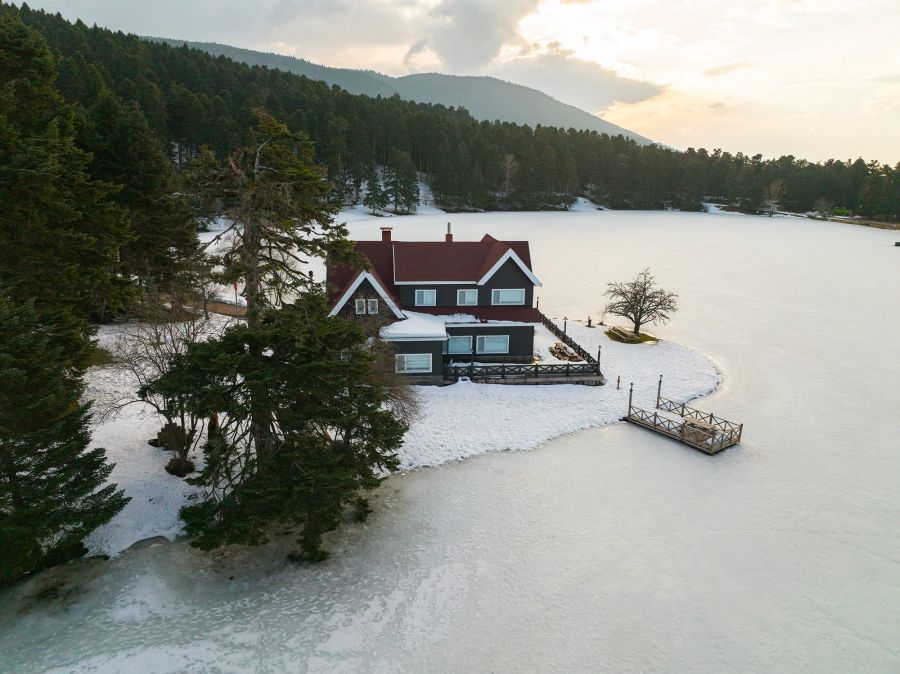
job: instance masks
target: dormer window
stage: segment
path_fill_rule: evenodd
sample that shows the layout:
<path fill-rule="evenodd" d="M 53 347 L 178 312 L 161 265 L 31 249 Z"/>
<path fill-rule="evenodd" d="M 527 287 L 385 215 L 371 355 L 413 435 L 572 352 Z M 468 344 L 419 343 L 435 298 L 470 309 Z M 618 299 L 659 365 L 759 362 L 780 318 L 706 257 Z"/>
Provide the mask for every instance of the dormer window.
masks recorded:
<path fill-rule="evenodd" d="M 477 306 L 478 302 L 478 289 L 461 289 L 457 291 L 457 306 Z"/>
<path fill-rule="evenodd" d="M 492 305 L 524 305 L 526 293 L 525 289 L 494 289 L 492 292 Z"/>
<path fill-rule="evenodd" d="M 415 306 L 436 306 L 436 290 L 432 289 L 417 289 L 415 292 Z"/>

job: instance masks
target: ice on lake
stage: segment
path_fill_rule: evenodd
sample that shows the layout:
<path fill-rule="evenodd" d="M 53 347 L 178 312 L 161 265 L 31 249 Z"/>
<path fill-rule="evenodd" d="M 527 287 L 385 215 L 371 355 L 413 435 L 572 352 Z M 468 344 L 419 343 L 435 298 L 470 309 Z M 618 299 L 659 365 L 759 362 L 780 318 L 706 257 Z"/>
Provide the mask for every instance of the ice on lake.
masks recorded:
<path fill-rule="evenodd" d="M 900 252 L 892 245 L 897 233 L 825 222 L 715 214 L 588 212 L 578 213 L 443 215 L 391 219 L 395 238 L 441 238 L 448 218 L 458 239 L 479 239 L 483 233 L 531 240 L 535 268 L 542 281 L 541 308 L 552 315 L 595 319 L 605 284 L 650 266 L 662 284 L 680 292 L 683 307 L 672 323 L 653 332 L 709 355 L 724 374 L 722 386 L 697 405 L 745 423 L 743 444 L 713 458 L 633 427 L 620 425 L 571 434 L 530 451 L 491 454 L 390 479 L 379 492 L 369 523 L 348 527 L 331 539 L 332 559 L 317 567 L 297 567 L 282 561 L 287 540 L 266 550 L 204 555 L 182 543 L 146 545 L 105 564 L 83 564 L 75 574 L 58 569 L 0 595 L 0 671 L 402 671 L 883 672 L 900 670 L 900 407 Z M 381 220 L 351 222 L 359 237 L 376 236 Z M 56 598 L 35 598 L 39 585 L 55 586 Z"/>

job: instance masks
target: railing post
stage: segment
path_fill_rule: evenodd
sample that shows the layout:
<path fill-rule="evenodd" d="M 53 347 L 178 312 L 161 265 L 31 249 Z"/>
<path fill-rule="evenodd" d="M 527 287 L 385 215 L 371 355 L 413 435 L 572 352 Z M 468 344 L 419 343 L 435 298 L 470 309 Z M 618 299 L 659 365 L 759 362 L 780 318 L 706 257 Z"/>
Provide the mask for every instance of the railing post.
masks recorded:
<path fill-rule="evenodd" d="M 568 360 L 565 365 L 565 373 L 566 377 L 569 377 L 570 375 L 570 363 Z"/>
<path fill-rule="evenodd" d="M 568 333 L 567 332 L 567 317 L 564 316 L 563 333 L 564 334 Z"/>
<path fill-rule="evenodd" d="M 738 428 L 737 441 L 738 442 L 742 441 L 741 440 L 743 424 L 740 424 Z"/>
<path fill-rule="evenodd" d="M 628 408 L 628 412 L 627 416 L 631 416 L 632 403 L 633 391 L 633 383 L 630 383 L 629 387 Z"/>
<path fill-rule="evenodd" d="M 501 363 L 501 379 L 505 379 L 506 375 L 506 372 L 505 363 Z"/>
<path fill-rule="evenodd" d="M 474 375 L 474 359 L 470 360 L 469 369 L 469 378 L 472 379 Z"/>
<path fill-rule="evenodd" d="M 602 345 L 600 345 L 601 346 L 598 346 L 597 356 L 597 360 L 598 372 L 599 370 L 600 363 L 601 357 Z"/>
<path fill-rule="evenodd" d="M 656 407 L 658 408 L 659 406 L 661 394 L 661 388 L 663 377 L 662 373 L 659 376 L 658 387 L 657 398 Z"/>

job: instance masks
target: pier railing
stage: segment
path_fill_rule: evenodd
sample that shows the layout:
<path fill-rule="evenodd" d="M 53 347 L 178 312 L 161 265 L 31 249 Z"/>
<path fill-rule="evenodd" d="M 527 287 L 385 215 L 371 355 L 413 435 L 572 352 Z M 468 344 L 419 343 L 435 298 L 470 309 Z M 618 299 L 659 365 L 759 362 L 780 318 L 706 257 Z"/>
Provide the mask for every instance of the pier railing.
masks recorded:
<path fill-rule="evenodd" d="M 708 454 L 715 454 L 741 441 L 743 424 L 738 424 L 677 402 L 661 397 L 662 376 L 660 376 L 657 395 L 657 405 L 655 410 L 650 411 L 635 407 L 632 405 L 633 385 L 629 388 L 628 411 L 626 420 L 687 444 Z M 673 419 L 659 413 L 663 411 L 678 415 L 679 419 Z"/>
<path fill-rule="evenodd" d="M 690 419 L 695 420 L 716 428 L 725 433 L 736 433 L 739 440 L 742 429 L 742 424 L 737 424 L 716 416 L 712 413 L 707 413 L 692 407 L 658 396 L 657 403 L 657 408 L 664 411 L 670 411 L 686 419 Z"/>

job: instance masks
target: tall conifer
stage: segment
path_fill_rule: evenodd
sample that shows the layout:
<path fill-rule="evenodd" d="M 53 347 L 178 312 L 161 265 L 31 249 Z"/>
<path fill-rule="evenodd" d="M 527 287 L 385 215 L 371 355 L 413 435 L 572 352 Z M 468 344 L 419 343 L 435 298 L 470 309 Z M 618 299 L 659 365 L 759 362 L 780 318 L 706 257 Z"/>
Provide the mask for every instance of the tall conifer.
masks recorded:
<path fill-rule="evenodd" d="M 0 289 L 0 413 L 0 583 L 9 582 L 39 568 L 84 554 L 83 539 L 93 530 L 113 517 L 129 500 L 113 485 L 102 486 L 112 469 L 102 449 L 89 449 L 89 406 L 80 402 L 83 389 L 80 370 L 67 367 L 62 347 L 54 344 L 49 331 L 30 302 L 16 304 Z"/>
<path fill-rule="evenodd" d="M 17 15 L 7 12 L 0 14 L 0 205 L 0 274 L 15 300 L 33 299 L 46 320 L 52 321 L 55 338 L 67 344 L 62 355 L 68 360 L 84 362 L 89 331 L 88 320 L 122 308 L 128 303 L 129 284 L 118 275 L 118 254 L 126 234 L 121 212 L 110 200 L 113 187 L 91 179 L 86 171 L 89 158 L 75 144 L 72 111 L 54 88 L 55 61 L 40 35 L 23 25 Z"/>

